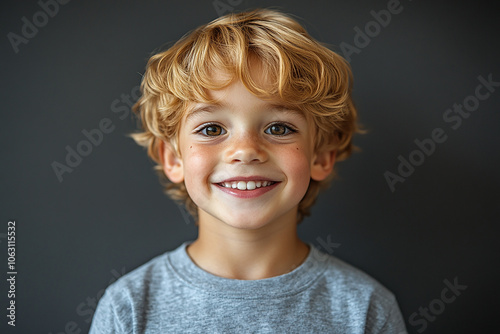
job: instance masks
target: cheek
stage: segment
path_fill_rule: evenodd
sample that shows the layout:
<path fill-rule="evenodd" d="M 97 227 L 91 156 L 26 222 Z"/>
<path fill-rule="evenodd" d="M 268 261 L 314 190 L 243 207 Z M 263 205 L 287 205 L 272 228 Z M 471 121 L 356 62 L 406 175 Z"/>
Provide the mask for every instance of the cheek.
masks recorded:
<path fill-rule="evenodd" d="M 281 161 L 285 162 L 283 167 L 286 172 L 288 179 L 288 181 L 293 183 L 300 188 L 300 192 L 305 192 L 306 191 L 310 181 L 311 166 L 310 157 L 305 153 L 304 148 L 300 147 L 294 147 L 284 152 Z"/>
<path fill-rule="evenodd" d="M 208 178 L 213 170 L 216 162 L 216 153 L 206 146 L 202 147 L 194 145 L 190 145 L 183 151 L 183 155 L 185 182 L 188 192 L 193 200 L 194 200 L 198 191 L 192 191 L 194 190 L 199 189 L 208 183 Z"/>

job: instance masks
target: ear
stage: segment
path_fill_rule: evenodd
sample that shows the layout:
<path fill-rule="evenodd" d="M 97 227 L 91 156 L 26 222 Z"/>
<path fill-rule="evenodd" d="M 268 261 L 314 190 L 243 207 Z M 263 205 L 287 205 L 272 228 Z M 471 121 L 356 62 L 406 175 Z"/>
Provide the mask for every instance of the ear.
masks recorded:
<path fill-rule="evenodd" d="M 333 169 L 335 161 L 336 155 L 336 150 L 329 150 L 327 149 L 316 154 L 313 160 L 311 171 L 311 178 L 317 181 L 321 181 L 325 179 L 329 176 Z"/>
<path fill-rule="evenodd" d="M 166 175 L 171 182 L 176 183 L 181 183 L 184 179 L 183 164 L 182 159 L 178 156 L 173 147 L 170 143 L 161 140 L 159 146 L 159 155 L 163 169 Z"/>

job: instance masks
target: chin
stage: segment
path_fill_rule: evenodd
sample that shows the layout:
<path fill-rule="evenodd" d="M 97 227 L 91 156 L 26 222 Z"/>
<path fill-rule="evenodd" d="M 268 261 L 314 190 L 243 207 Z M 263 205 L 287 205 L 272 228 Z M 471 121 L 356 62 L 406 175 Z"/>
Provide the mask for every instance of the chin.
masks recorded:
<path fill-rule="evenodd" d="M 266 217 L 257 217 L 254 213 L 253 215 L 249 214 L 243 215 L 229 215 L 224 217 L 220 217 L 220 221 L 227 225 L 240 229 L 246 229 L 253 230 L 258 229 L 269 224 L 270 223 L 270 219 Z"/>
<path fill-rule="evenodd" d="M 246 221 L 240 221 L 236 223 L 227 223 L 225 224 L 229 225 L 234 228 L 244 230 L 257 230 L 269 224 L 267 223 L 269 222 Z"/>
<path fill-rule="evenodd" d="M 212 214 L 214 215 L 209 214 L 210 218 L 208 219 L 214 219 L 214 221 L 218 222 L 230 227 L 238 229 L 247 230 L 256 230 L 266 226 L 272 223 L 272 217 L 256 216 L 254 211 L 253 215 L 248 213 L 223 215 Z"/>

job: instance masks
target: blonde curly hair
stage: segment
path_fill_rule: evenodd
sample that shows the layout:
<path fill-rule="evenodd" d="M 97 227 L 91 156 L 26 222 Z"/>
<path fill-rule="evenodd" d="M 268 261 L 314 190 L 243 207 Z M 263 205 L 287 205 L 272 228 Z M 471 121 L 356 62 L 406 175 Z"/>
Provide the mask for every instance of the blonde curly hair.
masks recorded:
<path fill-rule="evenodd" d="M 211 102 L 207 91 L 225 88 L 234 80 L 240 80 L 252 94 L 263 99 L 281 100 L 288 106 L 304 113 L 315 125 L 315 151 L 334 147 L 337 161 L 347 158 L 353 150 L 352 135 L 359 130 L 357 124 L 357 112 L 352 100 L 352 74 L 348 61 L 311 37 L 296 20 L 276 10 L 259 9 L 251 11 L 228 14 L 196 29 L 183 37 L 167 50 L 157 53 L 149 59 L 141 85 L 141 97 L 132 108 L 141 120 L 142 132 L 130 134 L 138 144 L 147 148 L 147 153 L 157 164 L 155 168 L 168 195 L 176 201 L 184 205 L 190 214 L 197 220 L 197 207 L 188 194 L 184 182 L 174 184 L 168 180 L 163 170 L 159 150 L 160 141 L 170 142 L 179 156 L 177 136 L 189 102 Z M 327 180 L 319 181 L 311 180 L 307 192 L 299 204 L 297 222 L 310 213 L 310 209 L 321 189 L 328 185 L 334 173 Z M 250 72 L 250 57 L 259 59 L 263 73 L 273 88 L 264 87 L 252 79 Z M 231 79 L 223 82 L 213 80 L 213 73 L 218 70 L 228 73 Z"/>

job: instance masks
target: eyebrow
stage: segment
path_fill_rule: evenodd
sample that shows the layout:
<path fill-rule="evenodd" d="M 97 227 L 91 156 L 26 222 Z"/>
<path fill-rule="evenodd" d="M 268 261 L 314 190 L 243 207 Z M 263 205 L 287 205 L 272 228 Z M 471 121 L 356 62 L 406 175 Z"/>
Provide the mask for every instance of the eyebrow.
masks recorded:
<path fill-rule="evenodd" d="M 186 121 L 190 119 L 192 117 L 197 114 L 204 113 L 210 113 L 222 107 L 220 104 L 204 104 L 195 107 L 187 111 Z"/>
<path fill-rule="evenodd" d="M 210 113 L 218 110 L 225 106 L 221 104 L 202 104 L 191 109 L 187 111 L 186 121 L 198 114 L 203 113 Z M 294 114 L 304 117 L 304 113 L 296 109 L 291 108 L 281 104 L 276 104 L 268 103 L 263 106 L 270 111 L 276 111 L 281 113 L 285 113 Z"/>

